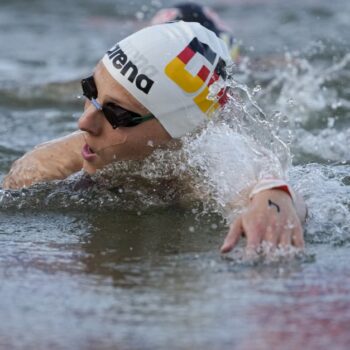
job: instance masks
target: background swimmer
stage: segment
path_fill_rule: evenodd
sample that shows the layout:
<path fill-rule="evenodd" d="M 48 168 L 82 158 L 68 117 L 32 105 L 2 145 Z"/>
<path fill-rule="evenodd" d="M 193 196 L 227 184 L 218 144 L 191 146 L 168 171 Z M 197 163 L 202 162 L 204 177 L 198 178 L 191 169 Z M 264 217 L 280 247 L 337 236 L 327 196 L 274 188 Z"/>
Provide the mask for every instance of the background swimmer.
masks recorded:
<path fill-rule="evenodd" d="M 186 22 L 197 22 L 199 23 L 208 29 L 216 33 L 227 45 L 232 58 L 235 63 L 239 63 L 240 53 L 238 40 L 233 35 L 231 30 L 228 26 L 212 8 L 192 2 L 181 2 L 183 3 L 178 3 L 171 7 L 161 9 L 155 14 L 151 20 L 151 25 L 164 23 L 166 22 L 182 20 Z"/>

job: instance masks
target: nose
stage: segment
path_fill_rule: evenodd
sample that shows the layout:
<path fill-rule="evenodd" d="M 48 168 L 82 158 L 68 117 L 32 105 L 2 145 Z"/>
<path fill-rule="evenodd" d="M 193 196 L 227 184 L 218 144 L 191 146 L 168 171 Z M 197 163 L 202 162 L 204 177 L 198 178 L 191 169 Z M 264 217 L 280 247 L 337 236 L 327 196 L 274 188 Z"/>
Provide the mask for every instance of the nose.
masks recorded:
<path fill-rule="evenodd" d="M 90 103 L 86 103 L 83 114 L 82 115 L 79 119 L 78 124 L 79 129 L 83 131 L 87 132 L 95 136 L 99 135 L 100 134 L 102 130 L 103 118 L 101 114 L 102 112 L 96 109 L 94 105 Z"/>

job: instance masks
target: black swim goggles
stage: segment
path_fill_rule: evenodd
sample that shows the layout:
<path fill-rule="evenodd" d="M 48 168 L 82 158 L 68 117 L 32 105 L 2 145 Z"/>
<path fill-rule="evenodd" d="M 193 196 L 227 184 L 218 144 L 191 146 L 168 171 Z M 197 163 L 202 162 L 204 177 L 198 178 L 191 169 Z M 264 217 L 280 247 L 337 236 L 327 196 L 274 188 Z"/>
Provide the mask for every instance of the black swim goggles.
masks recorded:
<path fill-rule="evenodd" d="M 102 111 L 104 115 L 108 122 L 112 125 L 113 129 L 120 127 L 130 127 L 135 126 L 143 122 L 155 117 L 151 114 L 143 116 L 136 113 L 129 111 L 118 105 L 112 102 L 108 102 L 102 105 L 96 100 L 98 93 L 96 85 L 93 76 L 91 76 L 82 80 L 81 79 L 81 84 L 84 96 L 91 101 L 97 110 Z"/>

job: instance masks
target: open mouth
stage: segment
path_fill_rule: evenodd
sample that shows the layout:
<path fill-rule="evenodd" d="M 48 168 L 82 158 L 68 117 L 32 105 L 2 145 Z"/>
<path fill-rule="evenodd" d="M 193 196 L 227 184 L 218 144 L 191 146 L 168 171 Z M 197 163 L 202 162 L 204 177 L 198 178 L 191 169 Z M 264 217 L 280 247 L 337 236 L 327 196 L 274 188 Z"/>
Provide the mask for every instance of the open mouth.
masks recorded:
<path fill-rule="evenodd" d="M 91 160 L 96 157 L 96 154 L 92 148 L 87 144 L 85 144 L 82 149 L 82 151 L 81 153 L 84 159 L 88 161 Z"/>

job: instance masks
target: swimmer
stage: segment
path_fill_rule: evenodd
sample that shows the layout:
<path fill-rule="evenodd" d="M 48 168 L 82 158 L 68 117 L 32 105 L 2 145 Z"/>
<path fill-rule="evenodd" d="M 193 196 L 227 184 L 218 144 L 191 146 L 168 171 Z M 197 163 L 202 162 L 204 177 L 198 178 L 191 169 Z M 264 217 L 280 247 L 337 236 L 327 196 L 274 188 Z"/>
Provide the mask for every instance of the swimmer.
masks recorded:
<path fill-rule="evenodd" d="M 224 41 L 228 47 L 232 60 L 238 65 L 240 58 L 240 48 L 237 39 L 232 34 L 231 30 L 214 10 L 208 6 L 204 6 L 191 2 L 183 2 L 175 5 L 169 8 L 163 8 L 156 13 L 151 20 L 151 25 L 160 24 L 168 22 L 181 20 L 187 22 L 195 22 L 199 23 L 203 26 L 212 31 Z"/>
<path fill-rule="evenodd" d="M 111 163 L 126 160 L 143 160 L 159 147 L 166 147 L 188 133 L 195 133 L 208 119 L 212 111 L 220 108 L 226 103 L 225 87 L 217 92 L 216 100 L 208 99 L 208 86 L 216 81 L 224 85 L 226 78 L 225 66 L 231 63 L 230 55 L 225 43 L 213 32 L 196 23 L 188 23 L 181 21 L 147 27 L 129 36 L 107 51 L 90 76 L 81 81 L 82 90 L 86 100 L 83 113 L 79 120 L 79 131 L 62 138 L 51 141 L 38 146 L 15 162 L 3 182 L 3 189 L 17 189 L 29 186 L 35 183 L 65 178 L 82 169 L 91 174 Z M 248 249 L 256 249 L 263 240 L 275 245 L 303 247 L 304 242 L 301 222 L 305 219 L 305 207 L 301 198 L 296 195 L 290 185 L 282 179 L 265 178 L 245 190 L 246 196 L 245 210 L 235 219 L 221 248 L 222 253 L 230 251 L 237 243 L 242 235 L 246 235 Z M 237 168 L 237 173 L 243 170 Z"/>

